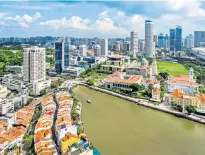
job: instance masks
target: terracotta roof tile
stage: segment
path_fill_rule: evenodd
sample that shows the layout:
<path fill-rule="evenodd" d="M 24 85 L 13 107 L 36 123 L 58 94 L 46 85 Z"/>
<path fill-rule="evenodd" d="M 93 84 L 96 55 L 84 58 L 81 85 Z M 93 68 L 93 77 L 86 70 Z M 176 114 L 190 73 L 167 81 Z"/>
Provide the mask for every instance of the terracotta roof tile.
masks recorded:
<path fill-rule="evenodd" d="M 177 75 L 173 76 L 169 76 L 170 81 L 171 80 L 178 81 L 189 81 L 189 76 L 187 75 Z"/>
<path fill-rule="evenodd" d="M 141 65 L 140 70 L 147 70 L 148 68 L 148 66 L 142 66 Z"/>
<path fill-rule="evenodd" d="M 123 79 L 115 77 L 111 77 L 106 80 L 106 82 L 111 83 L 127 83 L 125 84 L 139 83 L 140 85 L 142 77 L 143 76 L 135 75 L 133 76 L 129 79 Z"/>
<path fill-rule="evenodd" d="M 180 85 L 193 86 L 199 86 L 199 84 L 195 82 L 181 81 L 175 81 L 169 80 L 168 83 L 176 85 Z"/>
<path fill-rule="evenodd" d="M 198 97 L 201 103 L 205 104 L 205 94 L 201 94 L 203 93 L 199 94 L 199 96 Z"/>
<path fill-rule="evenodd" d="M 160 88 L 154 88 L 153 91 L 154 95 L 159 95 L 160 93 Z"/>

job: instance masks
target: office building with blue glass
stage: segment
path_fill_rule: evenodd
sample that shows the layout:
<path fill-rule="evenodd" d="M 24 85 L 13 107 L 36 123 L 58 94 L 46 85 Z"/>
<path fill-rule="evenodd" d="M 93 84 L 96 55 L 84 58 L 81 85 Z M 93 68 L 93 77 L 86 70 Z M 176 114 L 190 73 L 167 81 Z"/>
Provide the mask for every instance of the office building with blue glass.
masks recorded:
<path fill-rule="evenodd" d="M 170 51 L 174 51 L 175 49 L 175 29 L 170 29 L 170 46 L 169 44 L 170 48 Z"/>
<path fill-rule="evenodd" d="M 66 38 L 59 38 L 55 43 L 55 70 L 57 74 L 59 74 L 65 69 L 68 67 L 69 67 L 69 44 L 67 36 Z"/>
<path fill-rule="evenodd" d="M 182 30 L 181 26 L 177 26 L 175 29 L 175 51 L 181 51 L 182 49 Z"/>

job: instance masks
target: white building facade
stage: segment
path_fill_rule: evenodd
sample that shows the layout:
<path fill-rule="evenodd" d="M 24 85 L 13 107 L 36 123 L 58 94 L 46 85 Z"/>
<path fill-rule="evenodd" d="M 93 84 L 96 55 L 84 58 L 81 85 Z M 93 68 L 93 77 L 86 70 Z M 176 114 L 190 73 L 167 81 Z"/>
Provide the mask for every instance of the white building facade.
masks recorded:
<path fill-rule="evenodd" d="M 153 45 L 154 47 L 153 38 L 153 21 L 149 20 L 146 20 L 145 23 L 145 53 L 146 57 L 153 58 L 155 55 L 154 49 Z"/>
<path fill-rule="evenodd" d="M 94 56 L 96 57 L 100 57 L 101 55 L 101 46 L 99 45 L 95 45 L 94 48 Z"/>
<path fill-rule="evenodd" d="M 28 48 L 24 48 L 24 53 L 23 68 L 24 66 L 23 78 L 24 82 L 28 82 L 32 84 L 33 86 L 33 94 L 37 95 L 38 94 L 39 94 L 41 90 L 45 88 L 45 86 L 48 86 L 50 82 L 50 80 L 46 81 L 46 65 L 45 54 L 45 50 L 44 48 L 40 48 L 36 46 L 35 46 Z M 40 83 L 44 83 L 43 86 L 44 87 L 37 86 L 39 82 L 40 85 L 43 85 Z M 48 84 L 45 84 L 46 83 Z M 39 89 L 36 89 L 37 88 Z"/>
<path fill-rule="evenodd" d="M 132 31 L 131 34 L 131 47 L 130 56 L 133 56 L 133 58 L 135 54 L 135 57 L 138 51 L 138 33 L 134 31 Z"/>
<path fill-rule="evenodd" d="M 190 68 L 189 73 L 189 75 L 183 75 L 169 76 L 168 80 L 165 82 L 165 86 L 167 90 L 168 93 L 171 93 L 175 91 L 173 90 L 180 90 L 184 92 L 184 94 L 189 95 L 191 95 L 199 92 L 199 84 L 197 83 L 196 82 L 194 78 L 194 72 L 192 68 Z"/>
<path fill-rule="evenodd" d="M 24 52 L 23 67 L 24 68 L 23 73 L 23 80 L 26 82 L 34 83 L 39 81 L 47 79 L 46 78 L 46 72 L 45 49 L 43 48 L 39 48 L 35 46 L 34 46 L 30 48 L 24 48 Z"/>
<path fill-rule="evenodd" d="M 80 45 L 79 48 L 79 55 L 83 57 L 86 57 L 87 55 L 87 46 L 83 44 L 84 45 Z"/>
<path fill-rule="evenodd" d="M 102 39 L 101 42 L 101 56 L 107 56 L 108 54 L 108 39 Z"/>
<path fill-rule="evenodd" d="M 120 41 L 116 41 L 115 44 L 115 51 L 120 51 L 121 50 L 120 46 L 121 48 L 121 42 Z"/>

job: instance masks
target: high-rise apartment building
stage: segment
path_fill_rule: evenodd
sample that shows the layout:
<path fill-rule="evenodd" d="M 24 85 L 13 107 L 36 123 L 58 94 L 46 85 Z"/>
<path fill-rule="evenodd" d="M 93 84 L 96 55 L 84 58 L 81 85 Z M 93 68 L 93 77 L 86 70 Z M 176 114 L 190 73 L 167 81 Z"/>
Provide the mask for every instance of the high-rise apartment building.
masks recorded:
<path fill-rule="evenodd" d="M 175 29 L 175 51 L 181 51 L 182 49 L 182 30 L 181 26 L 177 26 Z"/>
<path fill-rule="evenodd" d="M 153 45 L 154 45 L 153 42 L 153 21 L 149 20 L 146 20 L 145 23 L 145 53 L 146 57 L 148 57 L 153 58 L 155 55 L 155 53 Z"/>
<path fill-rule="evenodd" d="M 123 51 L 130 51 L 131 47 L 130 49 L 130 41 L 125 41 L 123 44 Z"/>
<path fill-rule="evenodd" d="M 135 57 L 138 51 L 138 33 L 134 31 L 133 30 L 130 34 L 131 38 L 131 49 L 130 56 L 133 56 L 133 58 L 135 54 Z"/>
<path fill-rule="evenodd" d="M 194 47 L 200 47 L 204 45 L 205 43 L 205 31 L 194 31 Z"/>
<path fill-rule="evenodd" d="M 52 80 L 48 79 L 46 81 L 46 65 L 45 50 L 44 48 L 40 48 L 36 46 L 33 46 L 29 48 L 24 48 L 23 57 L 23 78 L 24 82 L 29 82 L 32 86 L 32 93 L 35 95 L 39 95 L 41 90 L 46 89 L 44 88 L 50 87 L 51 81 Z"/>
<path fill-rule="evenodd" d="M 144 52 L 145 44 L 145 42 L 144 41 L 140 41 L 139 44 L 139 50 L 140 52 Z"/>
<path fill-rule="evenodd" d="M 193 43 L 193 35 L 191 34 L 188 35 L 190 36 L 186 36 L 185 40 L 184 45 L 186 49 L 192 48 L 194 46 Z"/>
<path fill-rule="evenodd" d="M 108 52 L 108 39 L 102 39 L 101 42 L 101 55 L 103 56 L 107 56 Z"/>
<path fill-rule="evenodd" d="M 35 83 L 46 79 L 46 65 L 45 54 L 45 50 L 44 48 L 40 48 L 36 46 L 33 46 L 29 48 L 24 48 L 23 57 L 23 80 L 32 84 L 36 84 Z"/>
<path fill-rule="evenodd" d="M 58 38 L 60 39 L 56 40 L 55 45 L 55 69 L 56 73 L 61 73 L 65 68 L 69 67 L 69 43 L 67 38 Z"/>
<path fill-rule="evenodd" d="M 175 29 L 170 29 L 170 36 L 169 43 L 170 51 L 175 51 Z"/>
<path fill-rule="evenodd" d="M 87 46 L 83 44 L 84 45 L 80 45 L 79 48 L 79 55 L 83 57 L 86 57 L 87 55 Z"/>
<path fill-rule="evenodd" d="M 155 45 L 158 46 L 158 37 L 159 36 L 155 35 L 153 37 L 153 42 L 155 42 Z"/>
<path fill-rule="evenodd" d="M 99 45 L 95 45 L 94 48 L 94 56 L 96 57 L 100 57 L 101 55 L 101 46 Z"/>
<path fill-rule="evenodd" d="M 120 41 L 116 41 L 115 44 L 115 51 L 120 51 L 121 49 L 120 50 L 121 45 Z"/>

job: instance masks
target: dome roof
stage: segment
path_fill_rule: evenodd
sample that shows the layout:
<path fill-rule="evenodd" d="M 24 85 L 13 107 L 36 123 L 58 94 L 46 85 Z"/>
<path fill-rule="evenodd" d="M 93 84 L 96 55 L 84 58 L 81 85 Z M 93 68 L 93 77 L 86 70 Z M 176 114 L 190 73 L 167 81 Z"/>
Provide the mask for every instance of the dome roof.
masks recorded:
<path fill-rule="evenodd" d="M 143 64 L 148 63 L 148 60 L 147 59 L 143 57 L 141 60 L 141 64 L 142 62 Z"/>

